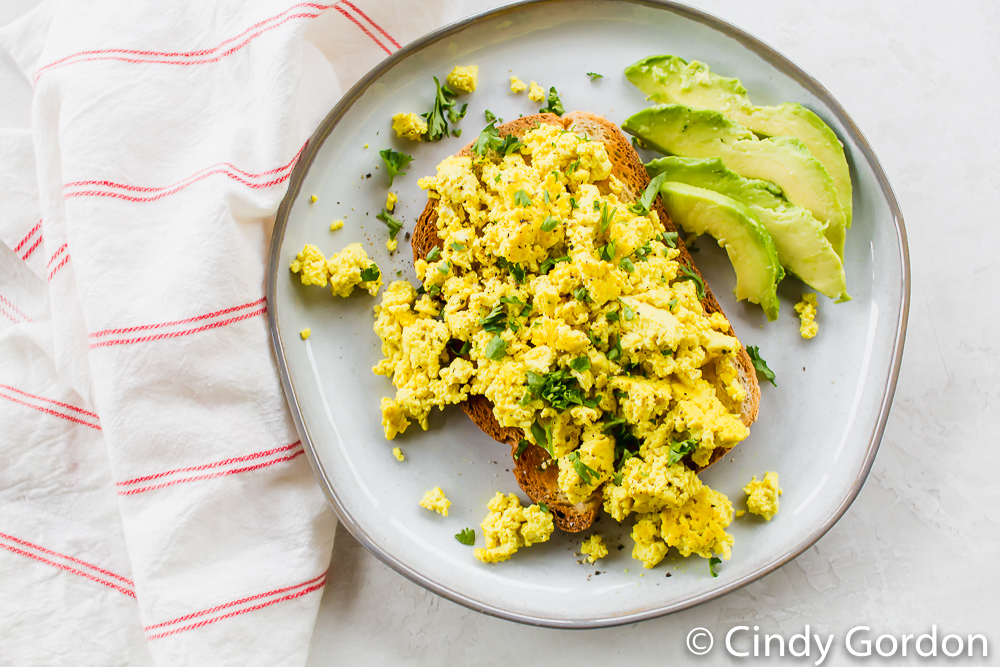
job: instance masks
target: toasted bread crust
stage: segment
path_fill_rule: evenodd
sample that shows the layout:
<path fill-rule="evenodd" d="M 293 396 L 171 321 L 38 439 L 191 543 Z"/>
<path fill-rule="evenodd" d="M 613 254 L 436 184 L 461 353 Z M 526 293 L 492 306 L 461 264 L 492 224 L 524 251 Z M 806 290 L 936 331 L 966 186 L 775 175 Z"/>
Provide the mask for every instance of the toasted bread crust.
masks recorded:
<path fill-rule="evenodd" d="M 530 445 L 516 458 L 518 444 L 525 436 L 521 429 L 500 426 L 494 415 L 492 403 L 484 396 L 476 395 L 459 405 L 479 427 L 494 439 L 510 446 L 515 459 L 514 474 L 520 486 L 534 503 L 545 503 L 553 513 L 556 525 L 566 532 L 579 532 L 589 527 L 596 518 L 601 505 L 599 491 L 581 503 L 571 503 L 557 485 L 558 470 L 555 464 L 545 465 L 550 458 L 547 452 L 538 446 Z M 511 134 L 520 136 L 539 124 L 551 124 L 585 134 L 593 139 L 603 141 L 613 166 L 612 174 L 625 185 L 623 196 L 636 200 L 650 183 L 646 170 L 627 137 L 612 123 L 600 116 L 577 110 L 562 117 L 547 113 L 522 117 L 496 127 L 502 137 Z M 414 261 L 425 257 L 433 247 L 444 247 L 437 231 L 437 200 L 430 199 L 417 222 L 411 241 Z M 737 357 L 740 379 L 747 395 L 741 406 L 741 419 L 747 427 L 757 419 L 760 393 L 756 372 L 742 342 Z M 677 231 L 657 195 L 653 207 L 667 231 Z M 708 313 L 723 312 L 707 283 L 702 305 Z M 679 242 L 680 255 L 677 259 L 701 276 L 684 244 Z M 689 458 L 686 463 L 700 472 L 722 458 L 729 450 L 715 449 L 708 465 L 697 467 Z M 471 143 L 457 154 L 465 157 L 471 154 Z M 730 324 L 729 334 L 736 336 Z"/>

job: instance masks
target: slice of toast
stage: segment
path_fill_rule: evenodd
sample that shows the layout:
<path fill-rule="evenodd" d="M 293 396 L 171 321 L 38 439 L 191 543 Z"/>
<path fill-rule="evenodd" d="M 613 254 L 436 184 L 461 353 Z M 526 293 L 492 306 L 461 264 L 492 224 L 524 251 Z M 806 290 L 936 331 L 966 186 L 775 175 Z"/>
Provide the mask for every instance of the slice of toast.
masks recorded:
<path fill-rule="evenodd" d="M 599 115 L 577 111 L 561 117 L 547 113 L 525 116 L 497 127 L 501 136 L 512 134 L 520 136 L 540 123 L 553 124 L 604 142 L 613 167 L 612 173 L 625 185 L 621 198 L 635 201 L 644 192 L 649 180 L 646 170 L 627 137 L 612 123 Z M 558 466 L 546 464 L 550 459 L 549 454 L 539 446 L 529 445 L 515 461 L 514 473 L 519 485 L 535 503 L 545 503 L 553 514 L 556 525 L 566 532 L 578 532 L 586 529 L 595 521 L 602 502 L 599 490 L 586 500 L 572 504 L 558 486 Z M 494 417 L 492 403 L 484 396 L 474 395 L 460 406 L 482 430 L 496 440 L 510 446 L 513 455 L 524 436 L 522 429 L 502 427 Z M 755 370 L 742 342 L 737 358 L 740 376 L 747 397 L 740 406 L 728 405 L 733 411 L 739 406 L 742 422 L 748 426 L 757 419 L 760 391 Z M 413 261 L 426 257 L 433 247 L 442 247 L 443 243 L 437 232 L 436 200 L 431 199 L 420 216 L 412 237 Z M 677 231 L 657 195 L 653 207 L 667 231 Z M 703 306 L 708 313 L 721 312 L 721 307 L 706 284 Z M 679 256 L 677 260 L 700 275 L 683 243 L 678 241 Z M 714 452 L 707 466 L 699 467 L 687 457 L 686 464 L 699 472 L 724 456 L 728 450 L 718 448 Z M 458 155 L 472 155 L 470 143 Z M 719 391 L 720 399 L 728 400 L 726 391 Z M 729 334 L 735 336 L 731 326 Z"/>

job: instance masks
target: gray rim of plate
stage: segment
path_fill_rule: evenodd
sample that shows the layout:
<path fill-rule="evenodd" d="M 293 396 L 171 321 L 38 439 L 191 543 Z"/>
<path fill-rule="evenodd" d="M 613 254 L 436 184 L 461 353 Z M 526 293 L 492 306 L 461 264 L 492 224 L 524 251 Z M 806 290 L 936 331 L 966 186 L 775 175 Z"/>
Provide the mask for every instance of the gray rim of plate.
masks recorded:
<path fill-rule="evenodd" d="M 344 509 L 319 462 L 305 426 L 294 388 L 290 380 L 274 307 L 267 310 L 269 333 L 284 392 L 312 469 L 327 499 L 351 534 L 380 560 L 415 583 L 461 605 L 500 618 L 543 627 L 582 629 L 618 626 L 655 618 L 692 607 L 734 591 L 768 574 L 799 555 L 818 541 L 843 515 L 858 495 L 872 467 L 888 418 L 900 368 L 909 309 L 910 273 L 907 237 L 901 211 L 891 186 L 874 151 L 850 116 L 822 84 L 782 54 L 751 34 L 715 16 L 669 0 L 622 0 L 630 3 L 662 9 L 702 24 L 735 39 L 814 94 L 838 117 L 874 172 L 893 216 L 902 264 L 901 279 L 902 301 L 889 377 L 863 466 L 850 491 L 827 521 L 802 539 L 796 547 L 767 565 L 729 584 L 695 597 L 630 615 L 574 621 L 544 618 L 498 609 L 449 589 L 403 564 L 374 544 L 365 531 Z M 274 304 L 280 250 L 291 209 L 307 173 L 325 139 L 343 116 L 372 83 L 401 60 L 476 23 L 535 5 L 579 2 L 581 0 L 526 0 L 471 16 L 440 28 L 404 46 L 382 61 L 358 82 L 327 115 L 310 139 L 304 152 L 291 173 L 288 190 L 279 207 L 271 241 L 266 284 L 267 303 Z"/>

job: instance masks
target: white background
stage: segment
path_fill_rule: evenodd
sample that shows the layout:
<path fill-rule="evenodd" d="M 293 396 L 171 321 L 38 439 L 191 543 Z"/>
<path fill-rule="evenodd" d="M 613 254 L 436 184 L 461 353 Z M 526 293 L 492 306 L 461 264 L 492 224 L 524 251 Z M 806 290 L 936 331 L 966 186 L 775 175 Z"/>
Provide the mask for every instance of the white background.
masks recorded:
<path fill-rule="evenodd" d="M 342 528 L 338 529 L 331 570 L 313 640 L 311 664 L 379 664 L 506 665 L 522 662 L 562 665 L 644 660 L 662 662 L 685 658 L 684 639 L 690 629 L 702 625 L 716 634 L 716 648 L 697 664 L 730 664 L 720 640 L 732 625 L 758 625 L 761 634 L 778 632 L 788 637 L 810 624 L 812 632 L 839 634 L 827 664 L 847 663 L 842 634 L 857 625 L 869 625 L 878 633 L 920 633 L 937 623 L 940 633 L 984 633 L 1000 652 L 1000 524 L 999 350 L 992 340 L 1000 325 L 997 294 L 1000 289 L 1000 121 L 1000 4 L 993 2 L 875 2 L 856 0 L 816 3 L 789 0 L 697 1 L 688 3 L 733 22 L 775 47 L 822 82 L 852 115 L 879 157 L 901 203 L 909 239 L 912 280 L 909 327 L 894 405 L 871 475 L 856 502 L 839 523 L 811 549 L 771 575 L 735 593 L 682 613 L 635 625 L 594 631 L 557 631 L 522 626 L 472 612 L 421 589 L 374 559 Z M 0 51 L 0 126 L 29 126 L 30 86 Z M 22 13 L 23 0 L 2 0 L 0 26 Z M 466 1 L 453 12 L 457 19 L 498 3 Z"/>

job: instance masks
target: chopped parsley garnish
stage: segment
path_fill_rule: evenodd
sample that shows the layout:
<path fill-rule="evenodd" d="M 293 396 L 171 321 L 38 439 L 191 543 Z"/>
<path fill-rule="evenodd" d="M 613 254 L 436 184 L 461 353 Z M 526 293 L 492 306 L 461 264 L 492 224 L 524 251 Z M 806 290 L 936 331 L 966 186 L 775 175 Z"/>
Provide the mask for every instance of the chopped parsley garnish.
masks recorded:
<path fill-rule="evenodd" d="M 521 402 L 523 406 L 536 399 L 541 399 L 547 402 L 558 411 L 563 411 L 574 405 L 582 405 L 590 407 L 596 407 L 596 401 L 585 399 L 583 390 L 574 376 L 567 369 L 561 369 L 541 375 L 528 370 L 526 374 L 527 392 Z"/>
<path fill-rule="evenodd" d="M 466 247 L 462 244 L 456 242 L 452 242 L 449 246 L 453 251 L 460 252 L 466 250 Z"/>
<path fill-rule="evenodd" d="M 693 439 L 688 439 L 680 442 L 674 442 L 670 444 L 670 450 L 668 456 L 668 464 L 672 465 L 677 463 L 686 456 L 695 450 L 697 446 L 697 440 Z"/>
<path fill-rule="evenodd" d="M 376 264 L 372 263 L 369 267 L 361 271 L 360 275 L 362 282 L 370 282 L 378 280 L 380 276 L 380 270 Z"/>
<path fill-rule="evenodd" d="M 603 75 L 598 73 L 592 72 L 588 72 L 586 75 L 590 77 L 591 81 L 593 81 L 600 78 L 603 78 Z"/>
<path fill-rule="evenodd" d="M 633 309 L 629 307 L 626 303 L 618 299 L 621 306 L 621 313 L 623 318 L 627 321 L 634 319 L 635 313 Z"/>
<path fill-rule="evenodd" d="M 630 210 L 636 214 L 643 215 L 647 214 L 650 210 L 652 203 L 659 191 L 660 187 L 666 179 L 668 173 L 664 172 L 651 179 L 643 194 L 637 202 L 630 207 Z"/>
<path fill-rule="evenodd" d="M 549 257 L 542 262 L 539 270 L 541 274 L 546 274 L 558 263 L 571 261 L 569 256 L 563 256 L 561 257 Z"/>
<path fill-rule="evenodd" d="M 576 171 L 580 165 L 580 161 L 581 160 L 577 159 L 567 165 L 565 174 L 569 175 Z"/>
<path fill-rule="evenodd" d="M 543 197 L 545 204 L 550 203 L 550 196 L 549 192 L 546 190 L 544 191 L 543 192 Z"/>
<path fill-rule="evenodd" d="M 464 341 L 461 347 L 457 351 L 458 356 L 463 356 L 467 354 L 471 351 L 471 341 Z"/>
<path fill-rule="evenodd" d="M 777 386 L 775 380 L 775 374 L 768 366 L 766 361 L 760 356 L 758 346 L 747 346 L 746 349 L 756 371 L 761 374 L 775 386 Z"/>
<path fill-rule="evenodd" d="M 573 296 L 578 300 L 583 302 L 587 302 L 591 300 L 589 294 L 589 292 L 586 287 L 581 287 L 576 289 L 572 291 Z"/>
<path fill-rule="evenodd" d="M 617 210 L 616 208 L 609 211 L 606 203 L 600 204 L 600 208 L 598 209 L 598 204 L 595 200 L 595 210 L 596 210 L 600 210 L 600 230 L 602 234 L 606 232 L 610 224 L 613 220 Z"/>
<path fill-rule="evenodd" d="M 532 201 L 531 198 L 525 190 L 520 189 L 515 193 L 514 200 L 516 205 L 522 207 L 526 207 L 530 206 Z"/>
<path fill-rule="evenodd" d="M 545 232 L 549 232 L 553 231 L 560 221 L 556 219 L 549 215 L 546 219 L 541 226 L 541 230 Z M 546 196 L 548 194 L 546 191 Z"/>
<path fill-rule="evenodd" d="M 634 263 L 627 257 L 625 257 L 619 262 L 619 267 L 629 273 L 633 273 L 635 269 Z"/>
<path fill-rule="evenodd" d="M 531 305 L 524 302 L 515 297 L 504 296 L 499 299 L 501 303 L 520 307 L 519 309 L 515 308 L 508 309 L 512 317 L 526 317 L 532 309 Z"/>
<path fill-rule="evenodd" d="M 541 503 L 541 502 L 537 504 L 537 505 L 541 511 L 545 513 L 549 513 L 550 512 L 549 508 L 546 503 Z"/>
<path fill-rule="evenodd" d="M 599 257 L 603 260 L 610 262 L 616 257 L 616 243 L 613 239 L 606 246 L 601 246 L 598 250 Z"/>
<path fill-rule="evenodd" d="M 606 318 L 608 322 L 616 322 L 620 320 L 620 312 L 617 310 L 613 310 L 606 313 Z"/>
<path fill-rule="evenodd" d="M 375 217 L 384 222 L 389 229 L 390 240 L 395 240 L 398 233 L 402 228 L 403 224 L 392 216 L 387 209 L 383 208 L 381 212 Z"/>
<path fill-rule="evenodd" d="M 611 349 L 607 352 L 607 356 L 609 360 L 613 361 L 617 361 L 621 359 L 623 352 L 620 341 L 619 337 L 616 335 L 613 336 L 614 344 Z"/>
<path fill-rule="evenodd" d="M 518 283 L 524 283 L 526 276 L 526 270 L 518 263 L 512 263 L 502 257 L 497 257 L 497 264 L 499 268 L 508 270 Z"/>
<path fill-rule="evenodd" d="M 677 248 L 676 242 L 678 238 L 678 232 L 664 232 L 660 234 L 660 239 L 663 243 L 671 248 Z"/>
<path fill-rule="evenodd" d="M 483 129 L 473 144 L 472 150 L 477 157 L 484 158 L 491 152 L 495 153 L 500 157 L 508 155 L 521 148 L 523 144 L 517 136 L 510 134 L 502 138 L 495 126 L 496 118 Z M 497 174 L 496 182 L 499 182 L 499 174 Z"/>
<path fill-rule="evenodd" d="M 617 468 L 620 470 L 628 459 L 632 457 L 634 452 L 638 450 L 641 444 L 637 437 L 631 433 L 627 420 L 623 418 L 617 418 L 605 423 L 603 427 L 603 432 L 609 435 L 615 440 L 616 460 L 618 460 L 618 464 Z M 621 484 L 620 476 L 615 484 Z"/>
<path fill-rule="evenodd" d="M 584 355 L 570 361 L 569 364 L 570 368 L 578 372 L 582 373 L 588 370 L 591 366 L 591 362 L 589 356 Z"/>
<path fill-rule="evenodd" d="M 480 319 L 479 323 L 485 331 L 493 332 L 495 333 L 504 331 L 507 327 L 506 322 L 506 315 L 502 304 L 497 304 L 486 316 Z"/>
<path fill-rule="evenodd" d="M 679 264 L 680 273 L 684 274 L 677 279 L 682 280 L 691 280 L 695 282 L 697 287 L 697 291 L 699 299 L 705 299 L 706 293 L 705 284 L 700 276 L 691 269 L 683 264 Z"/>
<path fill-rule="evenodd" d="M 553 453 L 551 438 L 551 426 L 546 426 L 544 427 L 536 421 L 531 425 L 530 430 L 532 435 L 535 439 L 537 444 L 548 452 L 552 457 Z"/>
<path fill-rule="evenodd" d="M 514 459 L 518 460 L 530 443 L 525 439 L 521 439 L 518 443 L 517 448 L 514 454 Z"/>
<path fill-rule="evenodd" d="M 442 85 L 437 78 L 433 77 L 436 88 L 435 98 L 432 110 L 420 115 L 426 120 L 428 128 L 424 136 L 425 141 L 437 141 L 448 135 L 449 130 L 448 121 L 455 123 L 464 115 L 467 105 L 459 112 L 454 111 L 454 103 L 457 93 L 453 91 L 446 85 Z"/>
<path fill-rule="evenodd" d="M 389 178 L 389 185 L 391 188 L 395 175 L 405 175 L 406 172 L 401 171 L 414 159 L 411 155 L 405 154 L 389 149 L 378 151 L 386 166 L 386 172 Z"/>
<path fill-rule="evenodd" d="M 585 464 L 580 457 L 579 451 L 575 451 L 566 456 L 572 465 L 575 472 L 586 485 L 591 485 L 594 479 L 599 479 L 600 475 L 597 471 Z"/>
<path fill-rule="evenodd" d="M 652 253 L 651 242 L 647 241 L 644 245 L 636 249 L 633 253 L 637 261 L 648 261 L 648 256 Z"/>
<path fill-rule="evenodd" d="M 433 262 L 438 260 L 441 256 L 441 251 L 439 247 L 435 246 L 427 253 L 426 258 L 427 262 Z"/>
<path fill-rule="evenodd" d="M 455 535 L 455 539 L 465 546 L 472 546 L 475 542 L 476 533 L 474 529 L 468 528 L 464 528 L 461 532 Z"/>
<path fill-rule="evenodd" d="M 678 299 L 675 298 L 668 302 L 668 310 L 672 313 L 674 309 L 678 302 Z"/>
<path fill-rule="evenodd" d="M 507 343 L 499 334 L 496 334 L 487 344 L 484 351 L 486 357 L 494 361 L 501 361 L 505 355 Z"/>
<path fill-rule="evenodd" d="M 442 263 L 437 266 L 437 271 L 442 274 L 446 275 L 450 272 L 451 266 L 451 261 L 447 261 Z"/>
<path fill-rule="evenodd" d="M 461 136 L 462 130 L 461 128 L 456 128 L 451 131 L 452 136 L 457 138 Z"/>
<path fill-rule="evenodd" d="M 499 118 L 493 114 L 488 108 L 485 112 L 485 118 L 488 123 L 493 122 L 502 122 L 502 118 Z"/>
<path fill-rule="evenodd" d="M 721 564 L 722 560 L 717 557 L 713 557 L 709 559 L 709 566 L 710 572 L 712 577 L 717 577 L 718 575 L 715 569 L 717 565 Z"/>
<path fill-rule="evenodd" d="M 554 86 L 550 88 L 548 95 L 547 106 L 540 108 L 538 113 L 552 113 L 560 116 L 564 114 L 565 111 L 559 96 L 555 87 Z"/>

